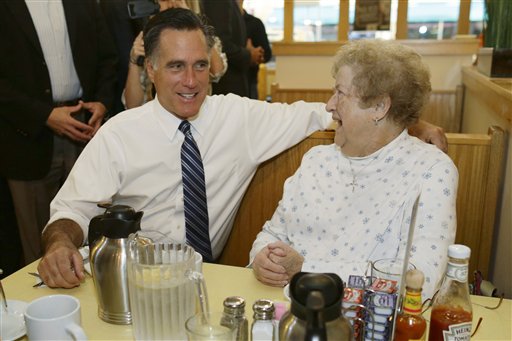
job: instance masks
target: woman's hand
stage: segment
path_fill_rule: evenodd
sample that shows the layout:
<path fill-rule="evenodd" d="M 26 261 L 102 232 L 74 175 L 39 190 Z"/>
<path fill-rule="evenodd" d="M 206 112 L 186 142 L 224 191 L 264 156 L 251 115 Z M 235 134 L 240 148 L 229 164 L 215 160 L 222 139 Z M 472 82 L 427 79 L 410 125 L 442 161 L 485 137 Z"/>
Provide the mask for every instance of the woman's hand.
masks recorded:
<path fill-rule="evenodd" d="M 170 8 L 180 8 L 189 9 L 189 7 L 187 5 L 185 0 L 159 0 L 158 2 L 160 6 L 160 12 L 166 10 Z"/>
<path fill-rule="evenodd" d="M 297 273 L 301 271 L 304 260 L 304 257 L 289 245 L 281 241 L 278 241 L 267 245 L 267 247 L 270 251 L 269 257 L 272 262 L 283 267 L 284 267 L 289 278 L 289 280 Z"/>
<path fill-rule="evenodd" d="M 289 278 L 284 267 L 280 265 L 275 263 L 269 258 L 270 254 L 270 251 L 268 247 L 265 247 L 256 255 L 253 261 L 252 266 L 255 276 L 258 280 L 267 285 L 283 287 L 289 282 Z"/>
<path fill-rule="evenodd" d="M 137 64 L 137 59 L 141 56 L 145 56 L 144 47 L 143 34 L 142 30 L 137 37 L 135 39 L 133 43 L 132 48 L 130 51 L 130 63 L 135 64 Z"/>

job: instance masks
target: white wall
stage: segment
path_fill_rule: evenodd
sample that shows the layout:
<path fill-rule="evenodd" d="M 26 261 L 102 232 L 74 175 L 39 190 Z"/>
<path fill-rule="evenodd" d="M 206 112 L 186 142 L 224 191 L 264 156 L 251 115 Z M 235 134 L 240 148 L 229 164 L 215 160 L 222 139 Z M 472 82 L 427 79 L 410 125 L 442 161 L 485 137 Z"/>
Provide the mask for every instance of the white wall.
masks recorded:
<path fill-rule="evenodd" d="M 277 56 L 274 82 L 277 82 L 281 88 L 320 88 L 324 89 L 333 87 L 333 79 L 330 73 L 333 57 L 329 56 Z M 461 83 L 461 66 L 466 65 L 471 65 L 472 61 L 472 55 L 436 56 L 430 55 L 424 57 L 425 63 L 429 66 L 431 74 L 432 89 L 439 90 L 455 90 L 456 86 Z"/>

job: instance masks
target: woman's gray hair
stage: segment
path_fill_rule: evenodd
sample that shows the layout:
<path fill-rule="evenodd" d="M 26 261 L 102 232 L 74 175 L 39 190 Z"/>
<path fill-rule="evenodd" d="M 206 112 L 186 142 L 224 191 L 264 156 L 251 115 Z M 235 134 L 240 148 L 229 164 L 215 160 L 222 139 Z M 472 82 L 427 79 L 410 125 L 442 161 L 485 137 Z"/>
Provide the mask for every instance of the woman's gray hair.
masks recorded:
<path fill-rule="evenodd" d="M 420 55 L 411 48 L 395 42 L 379 40 L 355 40 L 347 43 L 340 48 L 336 54 L 331 73 L 335 79 L 340 68 L 345 65 L 351 68 L 354 75 L 352 82 L 356 94 L 360 99 L 360 106 L 366 108 L 376 105 L 387 94 L 391 100 L 391 106 L 387 115 L 398 124 L 407 127 L 417 122 L 424 106 L 428 102 L 431 90 L 429 69 L 422 60 Z"/>

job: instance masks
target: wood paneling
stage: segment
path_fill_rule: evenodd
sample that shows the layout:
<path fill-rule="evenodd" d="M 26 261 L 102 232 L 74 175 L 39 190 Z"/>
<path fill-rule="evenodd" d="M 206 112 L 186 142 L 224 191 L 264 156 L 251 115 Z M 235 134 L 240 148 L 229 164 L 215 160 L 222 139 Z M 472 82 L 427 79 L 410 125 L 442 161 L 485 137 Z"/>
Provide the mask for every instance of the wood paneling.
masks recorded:
<path fill-rule="evenodd" d="M 395 39 L 407 39 L 408 37 L 408 0 L 402 0 L 398 2 L 397 11 L 397 19 L 396 34 Z"/>
<path fill-rule="evenodd" d="M 460 35 L 465 35 L 469 34 L 470 30 L 470 14 L 471 0 L 461 0 L 460 2 L 459 13 L 459 19 L 457 23 L 457 34 Z"/>
<path fill-rule="evenodd" d="M 429 102 L 421 114 L 421 118 L 426 121 L 441 127 L 447 132 L 460 132 L 461 125 L 462 105 L 462 98 L 463 92 L 462 87 L 458 86 L 456 90 L 433 90 Z M 277 102 L 292 103 L 299 100 L 303 100 L 307 102 L 321 102 L 326 103 L 332 95 L 332 89 L 288 89 L 280 88 L 278 84 L 274 83 L 271 88 L 271 96 L 273 102 Z"/>
<path fill-rule="evenodd" d="M 301 100 L 308 102 L 319 102 L 326 103 L 332 95 L 333 93 L 332 89 L 290 89 L 280 88 L 276 82 L 271 85 L 271 94 L 272 102 L 292 103 Z"/>
<path fill-rule="evenodd" d="M 338 32 L 338 40 L 340 41 L 344 41 L 348 40 L 350 28 L 349 25 L 349 1 L 344 0 L 340 0 L 340 11 L 339 15 Z"/>
<path fill-rule="evenodd" d="M 471 248 L 470 270 L 469 275 L 476 269 L 481 270 L 484 278 L 488 278 L 489 264 L 493 239 L 495 221 L 497 214 L 497 205 L 503 176 L 503 166 L 505 147 L 504 131 L 497 127 L 490 127 L 488 134 L 447 134 L 448 142 L 448 153 L 458 168 L 459 174 L 459 186 L 457 196 L 457 233 L 456 242 L 464 244 Z"/>
<path fill-rule="evenodd" d="M 434 124 L 443 128 L 446 132 L 457 133 L 461 131 L 462 107 L 462 102 L 463 90 L 462 86 L 458 86 L 456 90 L 453 91 L 449 90 L 433 90 L 428 103 L 425 107 L 421 114 L 421 119 Z"/>
<path fill-rule="evenodd" d="M 459 186 L 457 196 L 457 243 L 463 243 L 471 248 L 470 275 L 478 268 L 487 279 L 488 273 L 497 203 L 502 175 L 504 151 L 504 132 L 499 128 L 491 127 L 488 134 L 447 134 L 449 149 L 448 153 L 459 170 Z M 249 254 L 253 241 L 265 222 L 272 216 L 282 195 L 284 181 L 296 171 L 305 152 L 314 146 L 322 144 L 332 144 L 334 136 L 333 130 L 315 133 L 300 143 L 261 165 L 255 175 L 243 199 L 235 220 L 234 227 L 220 260 L 224 264 L 243 266 L 248 264 Z"/>

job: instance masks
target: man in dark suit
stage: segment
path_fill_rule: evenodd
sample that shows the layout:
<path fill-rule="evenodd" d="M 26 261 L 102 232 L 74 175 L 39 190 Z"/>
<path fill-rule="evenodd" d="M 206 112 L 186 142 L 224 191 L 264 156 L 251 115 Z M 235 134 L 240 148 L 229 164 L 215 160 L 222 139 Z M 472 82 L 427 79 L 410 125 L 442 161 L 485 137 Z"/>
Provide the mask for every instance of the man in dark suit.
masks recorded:
<path fill-rule="evenodd" d="M 264 50 L 260 47 L 254 47 L 251 45 L 247 45 L 247 37 L 245 25 L 242 15 L 236 0 L 203 0 L 203 7 L 204 13 L 210 23 L 215 29 L 215 34 L 219 37 L 221 41 L 228 60 L 228 67 L 227 71 L 218 83 L 212 83 L 212 94 L 221 94 L 234 93 L 242 96 L 249 97 L 248 73 L 249 67 L 253 64 L 257 65 L 263 61 Z"/>
<path fill-rule="evenodd" d="M 0 4 L 0 35 L 4 40 L 0 47 L 0 150 L 2 157 L 0 165 L 0 175 L 7 179 L 11 190 L 24 251 L 25 262 L 30 262 L 41 256 L 40 233 L 49 218 L 49 204 L 68 174 L 82 147 L 96 132 L 112 103 L 116 78 L 117 55 L 105 22 L 95 0 L 74 1 L 70 0 L 55 1 L 43 0 L 2 0 Z M 84 115 L 83 122 L 78 118 Z"/>
<path fill-rule="evenodd" d="M 263 60 L 260 62 L 267 63 L 271 59 L 272 55 L 271 47 L 269 42 L 264 24 L 260 19 L 248 13 L 243 8 L 243 0 L 238 0 L 240 8 L 241 8 L 247 32 L 247 38 L 250 39 L 250 43 L 254 46 L 263 48 L 264 54 Z M 249 98 L 258 99 L 258 78 L 259 64 L 255 64 L 250 66 L 248 73 L 249 93 Z"/>
<path fill-rule="evenodd" d="M 128 71 L 130 52 L 133 42 L 144 26 L 145 18 L 132 19 L 129 15 L 128 10 L 128 0 L 100 0 L 99 4 L 117 49 L 119 61 L 118 66 L 118 72 L 115 99 L 111 112 L 108 113 L 110 117 L 126 109 L 121 100 L 123 92 L 125 87 Z"/>

